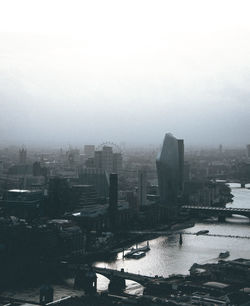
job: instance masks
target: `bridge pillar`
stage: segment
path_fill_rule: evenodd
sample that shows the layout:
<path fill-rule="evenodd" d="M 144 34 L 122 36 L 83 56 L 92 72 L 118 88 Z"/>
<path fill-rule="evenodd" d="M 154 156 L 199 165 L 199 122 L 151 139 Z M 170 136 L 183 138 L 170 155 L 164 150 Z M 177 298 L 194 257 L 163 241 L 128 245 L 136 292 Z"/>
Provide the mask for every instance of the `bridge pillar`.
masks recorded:
<path fill-rule="evenodd" d="M 95 294 L 97 289 L 97 278 L 96 273 L 93 271 L 92 267 L 80 267 L 77 271 L 75 278 L 74 287 L 74 288 L 78 289 L 82 289 L 84 290 L 86 294 Z"/>
<path fill-rule="evenodd" d="M 219 215 L 218 218 L 218 222 L 225 222 L 226 221 L 226 217 L 223 215 Z"/>
<path fill-rule="evenodd" d="M 118 276 L 113 275 L 110 279 L 110 283 L 109 284 L 108 289 L 110 293 L 118 293 L 122 291 L 126 288 L 126 283 L 125 279 Z"/>

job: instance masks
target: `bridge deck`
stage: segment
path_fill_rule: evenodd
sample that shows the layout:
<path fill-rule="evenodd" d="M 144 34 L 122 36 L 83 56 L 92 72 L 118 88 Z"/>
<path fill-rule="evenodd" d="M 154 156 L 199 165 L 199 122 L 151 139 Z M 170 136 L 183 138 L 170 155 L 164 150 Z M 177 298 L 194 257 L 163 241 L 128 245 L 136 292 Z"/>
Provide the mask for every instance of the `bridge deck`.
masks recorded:
<path fill-rule="evenodd" d="M 240 208 L 226 207 L 228 208 L 220 207 L 215 207 L 199 206 L 191 206 L 185 205 L 181 207 L 184 209 L 201 210 L 219 211 L 238 212 L 249 212 L 250 214 L 250 209 L 246 208 Z"/>
<path fill-rule="evenodd" d="M 148 276 L 137 274 L 126 272 L 119 271 L 111 269 L 104 268 L 98 267 L 93 267 L 93 270 L 97 273 L 102 275 L 108 278 L 110 278 L 113 276 L 117 276 L 124 279 L 135 281 L 142 284 L 155 279 L 155 277 Z"/>

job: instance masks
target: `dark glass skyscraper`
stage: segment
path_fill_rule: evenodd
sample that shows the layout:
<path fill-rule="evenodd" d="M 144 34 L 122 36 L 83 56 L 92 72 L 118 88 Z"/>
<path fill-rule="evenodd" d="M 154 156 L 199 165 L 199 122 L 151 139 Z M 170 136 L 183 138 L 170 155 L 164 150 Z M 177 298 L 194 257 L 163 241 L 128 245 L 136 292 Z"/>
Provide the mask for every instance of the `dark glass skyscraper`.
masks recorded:
<path fill-rule="evenodd" d="M 168 217 L 170 218 L 175 217 L 178 211 L 178 199 L 181 195 L 183 190 L 184 150 L 184 144 L 183 140 L 176 139 L 172 134 L 166 134 L 164 140 L 162 149 L 156 161 L 158 180 L 159 189 L 160 197 L 160 201 L 161 205 L 167 206 Z"/>

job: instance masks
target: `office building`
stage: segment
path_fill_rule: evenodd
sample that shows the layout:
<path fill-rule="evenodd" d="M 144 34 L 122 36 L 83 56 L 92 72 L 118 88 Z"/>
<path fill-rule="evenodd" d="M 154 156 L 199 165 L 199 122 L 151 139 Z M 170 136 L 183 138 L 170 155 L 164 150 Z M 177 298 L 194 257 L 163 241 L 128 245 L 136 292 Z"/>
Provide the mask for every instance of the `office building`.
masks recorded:
<path fill-rule="evenodd" d="M 182 195 L 183 189 L 184 163 L 184 144 L 183 140 L 179 140 L 175 138 L 172 134 L 166 134 L 164 140 L 162 149 L 156 161 L 158 180 L 160 199 L 160 204 L 167 207 L 168 218 L 175 217 L 178 211 L 178 198 Z"/>
<path fill-rule="evenodd" d="M 120 153 L 114 153 L 112 147 L 110 146 L 103 146 L 102 150 L 95 151 L 94 158 L 94 164 L 96 168 L 107 172 L 108 174 L 113 173 L 119 173 L 122 169 L 122 154 Z"/>

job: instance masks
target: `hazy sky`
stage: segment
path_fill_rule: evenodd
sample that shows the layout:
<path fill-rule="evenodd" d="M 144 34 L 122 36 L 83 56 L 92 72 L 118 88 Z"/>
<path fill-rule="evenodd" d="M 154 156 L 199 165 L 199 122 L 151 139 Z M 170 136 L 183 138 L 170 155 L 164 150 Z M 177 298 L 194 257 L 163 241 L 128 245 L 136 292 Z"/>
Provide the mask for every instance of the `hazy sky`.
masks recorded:
<path fill-rule="evenodd" d="M 171 132 L 179 138 L 184 138 L 186 144 L 243 145 L 250 142 L 250 1 L 210 0 L 170 0 L 130 0 L 85 0 L 76 1 L 50 0 L 0 0 L 0 143 L 8 144 L 75 145 L 107 141 L 145 144 L 162 142 L 165 132 Z"/>

